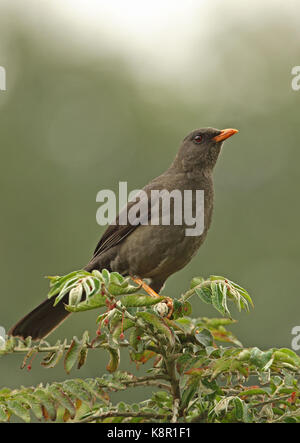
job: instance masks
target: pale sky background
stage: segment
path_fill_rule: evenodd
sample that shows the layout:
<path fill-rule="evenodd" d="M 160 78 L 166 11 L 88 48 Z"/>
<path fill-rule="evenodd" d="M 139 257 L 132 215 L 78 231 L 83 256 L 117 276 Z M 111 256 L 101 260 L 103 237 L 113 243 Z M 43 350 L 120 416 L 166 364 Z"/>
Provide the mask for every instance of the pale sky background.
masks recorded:
<path fill-rule="evenodd" d="M 13 9 L 27 22 L 31 25 L 33 30 L 43 42 L 50 43 L 54 31 L 61 51 L 67 47 L 69 51 L 81 47 L 88 53 L 102 51 L 107 49 L 125 53 L 127 59 L 132 61 L 135 70 L 139 69 L 147 74 L 151 67 L 151 76 L 155 76 L 153 66 L 159 75 L 178 76 L 191 67 L 195 43 L 198 51 L 203 47 L 203 56 L 209 48 L 210 35 L 214 33 L 214 27 L 224 27 L 236 17 L 235 21 L 242 25 L 245 21 L 252 30 L 277 16 L 282 22 L 288 22 L 289 26 L 299 31 L 298 25 L 300 8 L 298 0 L 213 0 L 142 0 L 0 0 L 0 10 Z"/>

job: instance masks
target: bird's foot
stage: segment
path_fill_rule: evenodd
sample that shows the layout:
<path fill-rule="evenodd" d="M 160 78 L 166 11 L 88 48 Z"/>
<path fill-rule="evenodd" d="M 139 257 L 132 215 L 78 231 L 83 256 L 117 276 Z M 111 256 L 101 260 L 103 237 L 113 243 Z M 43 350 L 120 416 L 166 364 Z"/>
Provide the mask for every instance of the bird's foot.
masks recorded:
<path fill-rule="evenodd" d="M 133 277 L 131 277 L 132 280 L 141 287 L 151 296 L 154 297 L 160 297 L 160 295 L 158 294 L 148 285 L 141 279 Z M 166 316 L 167 318 L 171 318 L 172 315 L 174 310 L 173 301 L 173 299 L 169 297 L 165 297 L 165 300 L 161 303 L 165 303 L 166 304 L 168 308 L 168 312 Z"/>
<path fill-rule="evenodd" d="M 146 291 L 150 296 L 155 297 L 159 297 L 159 294 L 158 294 L 148 285 L 141 279 L 133 277 L 131 277 L 132 280 Z"/>

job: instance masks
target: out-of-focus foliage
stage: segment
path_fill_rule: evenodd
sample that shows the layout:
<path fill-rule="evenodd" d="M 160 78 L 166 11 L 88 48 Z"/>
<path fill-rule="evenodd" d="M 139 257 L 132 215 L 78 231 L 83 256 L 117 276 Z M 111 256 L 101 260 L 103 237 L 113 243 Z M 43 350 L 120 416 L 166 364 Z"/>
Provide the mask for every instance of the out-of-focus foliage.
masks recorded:
<path fill-rule="evenodd" d="M 63 356 L 65 372 L 69 373 L 76 364 L 79 370 L 86 362 L 89 350 L 108 350 L 109 360 L 106 368 L 112 375 L 85 380 L 75 379 L 13 390 L 5 388 L 0 391 L 0 421 L 7 422 L 13 414 L 28 423 L 33 416 L 39 420 L 90 422 L 226 422 L 258 423 L 263 422 L 300 422 L 299 384 L 300 358 L 292 350 L 272 348 L 264 352 L 258 348 L 246 348 L 224 327 L 234 321 L 227 318 L 190 318 L 191 310 L 187 300 L 196 295 L 203 301 L 212 305 L 224 315 L 230 315 L 228 303 L 231 299 L 239 309 L 246 309 L 252 302 L 248 292 L 240 286 L 223 277 L 212 276 L 208 279 L 197 277 L 192 280 L 191 288 L 170 306 L 163 316 L 156 308 L 167 301 L 160 297 L 145 296 L 138 293 L 139 287 L 135 287 L 121 275 L 104 270 L 91 272 L 77 271 L 62 277 L 51 277 L 49 297 L 55 297 L 54 304 L 62 302 L 62 296 L 69 293 L 66 309 L 81 312 L 87 309 L 107 308 L 98 318 L 99 325 L 95 338 L 91 341 L 87 331 L 80 340 L 75 336 L 69 345 L 65 339 L 51 346 L 45 340 L 33 346 L 29 338 L 25 341 L 9 338 L 0 354 L 24 353 L 25 357 L 21 367 L 31 369 L 33 360 L 38 352 L 46 353 L 41 364 L 47 368 L 54 368 Z M 111 392 L 146 385 L 156 388 L 152 396 L 138 404 L 121 402 L 114 405 L 109 397 Z M 131 358 L 137 367 L 151 359 L 154 364 L 143 378 L 127 372 L 118 372 L 121 347 L 127 348 Z M 217 345 L 217 341 L 225 342 L 228 346 Z M 256 385 L 249 385 L 250 379 Z M 76 291 L 76 298 L 72 292 Z"/>

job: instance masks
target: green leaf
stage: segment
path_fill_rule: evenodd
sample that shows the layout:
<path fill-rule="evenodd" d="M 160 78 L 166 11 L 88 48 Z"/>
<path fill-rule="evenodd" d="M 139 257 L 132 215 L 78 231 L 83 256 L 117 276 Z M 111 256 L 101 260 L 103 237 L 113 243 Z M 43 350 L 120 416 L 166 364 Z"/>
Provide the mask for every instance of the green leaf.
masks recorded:
<path fill-rule="evenodd" d="M 9 416 L 8 416 L 6 407 L 4 405 L 0 404 L 0 422 L 4 422 L 8 421 Z"/>
<path fill-rule="evenodd" d="M 82 347 L 79 354 L 78 360 L 77 369 L 79 369 L 85 364 L 87 357 L 88 352 L 88 348 L 87 346 L 89 342 L 89 332 L 87 331 L 85 331 L 82 338 L 81 343 L 82 343 Z"/>
<path fill-rule="evenodd" d="M 296 366 L 300 368 L 300 358 L 295 352 L 290 349 L 284 348 L 280 348 L 278 351 L 281 353 L 285 354 L 293 361 Z"/>
<path fill-rule="evenodd" d="M 67 380 L 63 383 L 63 387 L 62 388 L 65 393 L 70 396 L 70 394 L 76 398 L 74 399 L 78 399 L 82 402 L 92 407 L 94 400 L 93 395 L 86 388 L 82 380 L 78 379 L 75 379 L 71 380 Z"/>
<path fill-rule="evenodd" d="M 290 350 L 285 348 L 283 348 L 279 350 L 275 350 L 273 356 L 275 361 L 279 361 L 297 369 L 299 369 L 300 367 L 300 359 L 297 354 Z"/>
<path fill-rule="evenodd" d="M 34 396 L 45 409 L 47 413 L 47 414 L 52 421 L 56 421 L 57 413 L 53 400 L 49 394 L 50 393 L 45 392 L 45 390 L 40 388 L 38 388 L 33 391 Z"/>
<path fill-rule="evenodd" d="M 119 318 L 116 324 L 115 324 L 113 329 L 111 333 L 112 333 L 113 338 L 116 340 L 118 340 L 122 331 L 126 331 L 126 330 L 131 328 L 131 327 L 135 326 L 135 323 L 129 319 L 125 317 L 122 323 L 122 317 L 120 320 Z"/>
<path fill-rule="evenodd" d="M 136 295 L 127 295 L 120 298 L 121 303 L 126 307 L 138 307 L 151 306 L 156 304 L 165 300 L 165 297 L 151 297 L 148 295 L 138 294 L 134 294 Z"/>
<path fill-rule="evenodd" d="M 192 354 L 188 353 L 185 353 L 178 357 L 178 358 L 176 361 L 176 365 L 177 371 L 181 374 L 188 369 L 188 368 L 193 360 L 193 358 Z"/>
<path fill-rule="evenodd" d="M 212 304 L 212 296 L 211 289 L 207 287 L 204 286 L 200 288 L 195 288 L 195 291 L 198 296 L 201 300 L 202 301 L 207 304 Z"/>
<path fill-rule="evenodd" d="M 205 281 L 206 280 L 202 277 L 194 277 L 191 282 L 190 287 L 192 289 L 194 288 Z"/>
<path fill-rule="evenodd" d="M 96 309 L 106 306 L 106 303 L 107 297 L 98 293 L 91 296 L 87 299 L 81 302 L 75 306 L 65 305 L 66 310 L 70 312 L 82 312 L 84 311 Z"/>
<path fill-rule="evenodd" d="M 232 282 L 233 281 L 228 280 L 229 284 L 231 285 L 238 290 L 239 293 L 249 302 L 252 307 L 254 307 L 253 301 L 252 300 L 249 294 L 246 290 L 236 283 Z"/>
<path fill-rule="evenodd" d="M 272 359 L 273 354 L 273 350 L 270 350 L 266 352 L 261 351 L 261 350 L 256 347 L 255 347 L 250 350 L 250 362 L 254 365 L 260 368 L 264 368 Z"/>
<path fill-rule="evenodd" d="M 106 287 L 108 287 L 110 280 L 110 272 L 108 270 L 104 269 L 101 270 L 103 271 L 101 271 L 104 282 Z"/>
<path fill-rule="evenodd" d="M 213 338 L 211 332 L 207 329 L 202 329 L 201 331 L 195 334 L 195 337 L 197 341 L 198 342 L 205 347 L 214 345 L 213 344 Z"/>
<path fill-rule="evenodd" d="M 59 340 L 56 344 L 57 347 L 58 345 L 58 350 L 54 352 L 50 352 L 50 353 L 46 355 L 41 363 L 41 365 L 48 368 L 52 368 L 56 366 L 58 364 L 62 357 L 64 352 L 67 341 L 65 340 L 63 344 L 60 345 L 60 341 Z"/>
<path fill-rule="evenodd" d="M 80 359 L 80 355 L 83 345 L 81 341 L 79 341 L 77 337 L 73 337 L 73 339 L 67 353 L 66 353 L 64 361 L 64 367 L 67 373 L 69 374 L 72 368 L 76 362 Z"/>
<path fill-rule="evenodd" d="M 109 284 L 107 287 L 107 288 L 110 293 L 111 294 L 116 296 L 119 295 L 136 293 L 140 288 L 132 285 L 126 284 L 126 286 L 114 283 L 109 283 Z"/>
<path fill-rule="evenodd" d="M 146 323 L 151 326 L 155 330 L 160 333 L 167 338 L 172 347 L 175 343 L 175 339 L 173 334 L 171 330 L 166 324 L 163 319 L 155 314 L 153 314 L 149 312 L 137 312 L 136 314 L 138 318 L 140 318 Z"/>
<path fill-rule="evenodd" d="M 119 348 L 113 348 L 108 346 L 104 348 L 109 352 L 110 356 L 110 358 L 109 362 L 106 367 L 107 370 L 111 373 L 115 372 L 118 369 L 120 361 L 120 352 Z"/>
<path fill-rule="evenodd" d="M 49 388 L 49 392 L 51 393 L 52 397 L 56 399 L 59 403 L 62 406 L 69 411 L 70 417 L 72 419 L 75 417 L 76 413 L 76 407 L 75 405 L 70 398 L 63 390 L 59 384 L 54 384 L 50 387 Z"/>
<path fill-rule="evenodd" d="M 16 400 L 8 400 L 7 402 L 7 406 L 10 411 L 19 417 L 24 421 L 27 423 L 31 422 L 30 421 L 30 414 L 29 410 L 25 407 L 24 406 L 20 401 Z"/>
<path fill-rule="evenodd" d="M 133 348 L 137 351 L 139 347 L 140 344 L 141 346 L 141 341 L 140 339 L 143 333 L 143 329 L 139 327 L 136 327 L 131 333 L 130 335 L 129 342 L 132 348 Z"/>
<path fill-rule="evenodd" d="M 26 401 L 28 405 L 29 405 L 31 410 L 38 420 L 41 421 L 44 417 L 42 407 L 42 405 L 39 399 L 38 399 L 31 393 L 26 392 L 22 394 L 22 396 Z"/>
<path fill-rule="evenodd" d="M 252 389 L 246 389 L 246 390 L 239 393 L 238 395 L 242 397 L 254 396 L 261 395 L 265 395 L 269 396 L 269 394 L 265 389 L 259 388 L 254 388 Z"/>
<path fill-rule="evenodd" d="M 237 397 L 233 399 L 234 407 L 234 413 L 237 419 L 238 420 L 245 423 L 250 422 L 250 418 L 248 414 L 248 408 L 244 401 L 243 401 L 239 398 Z"/>
<path fill-rule="evenodd" d="M 55 280 L 51 280 L 50 287 L 51 288 L 48 294 L 48 298 L 50 298 L 61 292 L 63 288 L 83 277 L 90 275 L 87 271 L 79 270 L 80 271 L 75 271 L 70 273 L 65 276 L 61 277 L 56 277 Z"/>
<path fill-rule="evenodd" d="M 212 304 L 216 310 L 217 309 L 222 315 L 225 315 L 226 311 L 224 307 L 223 302 L 224 295 L 222 291 L 217 284 L 213 282 L 212 284 L 211 282 L 211 291 L 212 295 L 211 296 Z"/>
<path fill-rule="evenodd" d="M 191 378 L 190 378 L 185 389 L 183 390 L 182 397 L 181 406 L 183 409 L 187 408 L 190 402 L 194 397 L 199 387 L 199 381 L 197 377 L 193 377 Z"/>

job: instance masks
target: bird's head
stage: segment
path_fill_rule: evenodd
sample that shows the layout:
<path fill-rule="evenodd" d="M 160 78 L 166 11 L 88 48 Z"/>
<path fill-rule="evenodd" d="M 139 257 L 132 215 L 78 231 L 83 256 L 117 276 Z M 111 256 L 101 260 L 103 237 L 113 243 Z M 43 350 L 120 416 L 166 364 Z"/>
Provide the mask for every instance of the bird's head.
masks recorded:
<path fill-rule="evenodd" d="M 213 169 L 219 155 L 223 142 L 239 131 L 236 129 L 225 129 L 221 130 L 213 128 L 204 128 L 202 129 L 198 129 L 193 131 L 185 137 L 180 148 L 173 165 L 187 171 L 201 169 L 209 171 Z"/>

